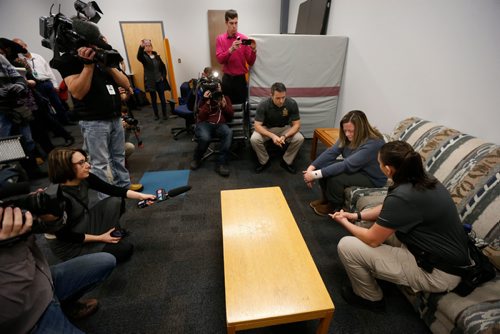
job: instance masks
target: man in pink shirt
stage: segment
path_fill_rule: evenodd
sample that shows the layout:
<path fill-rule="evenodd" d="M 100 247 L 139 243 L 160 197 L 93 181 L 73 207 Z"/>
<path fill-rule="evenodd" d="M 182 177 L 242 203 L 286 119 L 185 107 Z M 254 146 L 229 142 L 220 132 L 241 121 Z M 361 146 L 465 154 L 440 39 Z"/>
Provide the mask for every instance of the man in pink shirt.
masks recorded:
<path fill-rule="evenodd" d="M 245 75 L 248 71 L 248 67 L 253 65 L 256 59 L 256 44 L 254 40 L 249 40 L 247 36 L 238 32 L 238 15 L 236 11 L 231 9 L 225 12 L 225 20 L 227 28 L 227 32 L 219 35 L 216 40 L 216 54 L 217 60 L 223 67 L 222 89 L 224 94 L 230 98 L 233 104 L 237 104 L 245 102 L 248 92 L 246 77 Z"/>

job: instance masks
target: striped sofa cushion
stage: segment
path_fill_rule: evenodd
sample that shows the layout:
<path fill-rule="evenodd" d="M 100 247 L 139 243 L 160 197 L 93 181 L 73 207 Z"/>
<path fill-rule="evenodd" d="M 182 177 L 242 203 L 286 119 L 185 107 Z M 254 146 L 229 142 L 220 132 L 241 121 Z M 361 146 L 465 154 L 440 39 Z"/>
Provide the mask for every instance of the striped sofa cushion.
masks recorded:
<path fill-rule="evenodd" d="M 463 223 L 472 225 L 477 235 L 487 241 L 491 241 L 500 234 L 499 214 L 500 210 L 500 146 L 486 142 L 477 138 L 443 126 L 415 117 L 402 120 L 396 127 L 391 135 L 393 140 L 402 140 L 408 142 L 418 152 L 422 155 L 426 170 L 439 179 L 449 191 L 456 205 Z"/>

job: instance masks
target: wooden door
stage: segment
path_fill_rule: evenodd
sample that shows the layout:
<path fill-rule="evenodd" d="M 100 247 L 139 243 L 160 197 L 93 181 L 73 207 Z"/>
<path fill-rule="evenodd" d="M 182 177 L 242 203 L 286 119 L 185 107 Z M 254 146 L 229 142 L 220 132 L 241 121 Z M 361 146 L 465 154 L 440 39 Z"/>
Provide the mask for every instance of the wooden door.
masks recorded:
<path fill-rule="evenodd" d="M 168 47 L 168 40 L 164 40 L 164 35 L 163 22 L 159 21 L 149 21 L 145 22 L 137 21 L 132 22 L 124 21 L 120 21 L 120 26 L 128 60 L 128 70 L 133 75 L 134 85 L 138 88 L 144 91 L 144 72 L 142 64 L 137 59 L 137 54 L 138 48 L 142 39 L 150 39 L 152 42 L 153 50 L 157 52 L 165 63 L 167 67 L 167 78 L 172 88 L 171 92 L 166 92 L 166 98 L 177 100 L 177 91 L 170 53 L 170 50 L 166 50 L 166 46 Z"/>
<path fill-rule="evenodd" d="M 227 31 L 225 20 L 225 10 L 208 10 L 207 14 L 208 18 L 208 26 L 209 38 L 211 66 L 214 71 L 218 71 L 222 75 L 222 66 L 217 62 L 216 55 L 216 39 L 218 35 L 223 33 Z"/>

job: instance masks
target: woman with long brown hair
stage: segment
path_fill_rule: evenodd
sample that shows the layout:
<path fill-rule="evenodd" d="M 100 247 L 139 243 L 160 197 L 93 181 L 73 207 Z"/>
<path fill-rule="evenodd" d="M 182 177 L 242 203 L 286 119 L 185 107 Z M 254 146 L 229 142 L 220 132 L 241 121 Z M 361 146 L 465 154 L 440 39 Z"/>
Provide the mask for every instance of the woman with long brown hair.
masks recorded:
<path fill-rule="evenodd" d="M 317 215 L 325 216 L 343 208 L 344 198 L 344 189 L 351 186 L 370 187 L 380 187 L 386 184 L 387 178 L 379 169 L 377 161 L 377 153 L 384 142 L 381 133 L 370 125 L 365 114 L 359 110 L 354 110 L 349 112 L 341 119 L 340 124 L 339 138 L 333 146 L 322 153 L 303 173 L 304 181 L 310 189 L 318 179 L 322 193 L 322 198 L 309 203 Z M 342 160 L 336 159 L 340 156 L 344 157 Z"/>

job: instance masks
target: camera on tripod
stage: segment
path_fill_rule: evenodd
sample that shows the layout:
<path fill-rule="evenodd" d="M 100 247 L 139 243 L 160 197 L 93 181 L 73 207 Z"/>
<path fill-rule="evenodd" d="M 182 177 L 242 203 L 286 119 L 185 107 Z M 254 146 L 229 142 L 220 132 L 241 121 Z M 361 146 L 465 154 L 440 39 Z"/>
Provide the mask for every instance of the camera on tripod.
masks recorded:
<path fill-rule="evenodd" d="M 68 18 L 60 12 L 60 6 L 58 13 L 54 15 L 52 12 L 53 4 L 50 8 L 50 16 L 43 16 L 39 18 L 39 30 L 40 34 L 43 38 L 42 45 L 54 51 L 54 59 L 58 59 L 62 53 L 69 53 L 76 57 L 78 56 L 77 50 L 82 47 L 92 47 L 95 51 L 94 62 L 98 62 L 103 64 L 108 67 L 118 67 L 120 63 L 123 59 L 120 54 L 109 45 L 101 34 L 96 24 L 100 19 L 99 13 L 103 14 L 98 5 L 93 1 L 88 2 L 87 4 L 80 0 L 76 0 L 74 6 L 77 12 L 76 16 L 72 18 Z"/>

